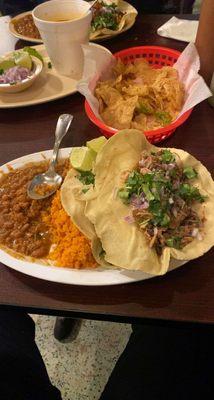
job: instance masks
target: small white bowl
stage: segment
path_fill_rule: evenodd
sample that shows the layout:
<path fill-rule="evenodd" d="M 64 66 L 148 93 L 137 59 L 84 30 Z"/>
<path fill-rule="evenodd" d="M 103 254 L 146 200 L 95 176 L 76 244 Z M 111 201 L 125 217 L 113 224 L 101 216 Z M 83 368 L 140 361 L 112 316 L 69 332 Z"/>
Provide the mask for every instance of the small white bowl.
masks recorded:
<path fill-rule="evenodd" d="M 33 84 L 33 83 L 38 77 L 42 71 L 43 67 L 43 64 L 41 60 L 36 57 L 32 56 L 31 56 L 33 64 L 33 67 L 31 71 L 32 73 L 29 77 L 21 81 L 14 84 L 8 84 L 10 83 L 5 84 L 0 83 L 0 94 L 3 93 L 16 93 L 25 90 Z"/>

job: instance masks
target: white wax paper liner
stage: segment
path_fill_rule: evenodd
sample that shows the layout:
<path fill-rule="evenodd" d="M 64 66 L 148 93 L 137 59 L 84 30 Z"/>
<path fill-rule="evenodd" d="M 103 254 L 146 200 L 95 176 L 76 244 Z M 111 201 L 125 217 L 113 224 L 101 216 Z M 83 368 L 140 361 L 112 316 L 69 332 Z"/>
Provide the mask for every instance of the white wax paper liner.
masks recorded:
<path fill-rule="evenodd" d="M 171 18 L 165 23 L 160 27 L 157 30 L 157 34 L 164 37 L 170 38 L 187 42 L 195 42 L 198 26 L 198 21 L 187 20 L 178 18 L 174 16 Z"/>
<path fill-rule="evenodd" d="M 99 114 L 99 104 L 93 93 L 97 81 L 100 79 L 104 80 L 110 78 L 113 64 L 115 63 L 115 59 L 111 53 L 98 46 L 94 47 L 86 45 L 82 45 L 85 57 L 83 76 L 77 86 L 77 90 L 82 94 L 83 94 L 89 103 L 93 111 L 98 118 L 102 120 L 101 116 Z M 185 92 L 185 101 L 181 111 L 178 117 L 179 117 L 194 106 L 213 95 L 203 79 L 198 73 L 200 66 L 199 56 L 196 48 L 193 43 L 189 43 L 174 65 L 178 72 L 180 81 L 184 84 Z"/>

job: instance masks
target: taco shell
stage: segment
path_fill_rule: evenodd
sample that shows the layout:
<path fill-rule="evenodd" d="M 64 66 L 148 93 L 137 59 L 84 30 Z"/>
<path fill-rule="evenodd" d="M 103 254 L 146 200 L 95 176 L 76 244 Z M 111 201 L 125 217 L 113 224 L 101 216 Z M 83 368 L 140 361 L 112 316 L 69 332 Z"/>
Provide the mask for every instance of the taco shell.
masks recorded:
<path fill-rule="evenodd" d="M 185 151 L 172 148 L 172 152 L 177 154 L 184 165 L 192 166 L 198 172 L 198 176 L 194 184 L 206 198 L 204 203 L 198 204 L 194 208 L 197 212 L 205 217 L 202 240 L 195 239 L 181 250 L 165 247 L 161 256 L 157 256 L 156 249 L 150 248 L 144 234 L 135 223 L 128 224 L 124 218 L 130 214 L 129 205 L 124 204 L 117 196 L 117 192 L 121 184 L 121 177 L 133 170 L 138 163 L 142 151 L 146 150 L 155 152 L 161 150 L 149 143 L 140 130 L 126 129 L 111 137 L 98 154 L 94 167 L 95 181 L 95 186 L 84 195 L 81 190 L 81 182 L 76 182 L 75 174 L 70 172 L 62 186 L 61 197 L 63 206 L 74 222 L 83 233 L 97 244 L 94 249 L 96 259 L 98 259 L 98 252 L 103 249 L 102 259 L 109 265 L 130 270 L 140 270 L 153 275 L 161 275 L 166 273 L 171 265 L 180 265 L 187 261 L 199 257 L 209 250 L 214 244 L 214 183 L 208 170 L 196 159 Z"/>
<path fill-rule="evenodd" d="M 105 28 L 96 30 L 95 32 L 90 31 L 90 40 L 103 39 L 107 36 L 112 36 L 117 34 L 123 30 L 125 28 L 129 26 L 130 27 L 134 24 L 137 14 L 137 10 L 130 4 L 126 2 L 122 1 L 118 1 L 118 6 L 123 13 L 125 13 L 121 19 L 117 30 L 113 30 Z M 113 1 L 109 3 L 115 3 L 117 2 Z"/>

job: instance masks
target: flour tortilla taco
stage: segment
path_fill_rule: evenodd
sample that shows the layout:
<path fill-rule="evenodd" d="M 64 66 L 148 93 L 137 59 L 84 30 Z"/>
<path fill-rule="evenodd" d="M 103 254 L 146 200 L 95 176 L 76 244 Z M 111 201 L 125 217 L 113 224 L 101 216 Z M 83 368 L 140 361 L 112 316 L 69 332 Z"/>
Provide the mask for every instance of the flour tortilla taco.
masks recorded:
<path fill-rule="evenodd" d="M 74 205 L 70 214 L 73 221 L 81 229 L 82 224 L 90 227 L 103 250 L 103 259 L 110 265 L 131 270 L 140 270 L 153 275 L 161 275 L 167 272 L 171 264 L 180 265 L 184 262 L 201 256 L 213 246 L 214 242 L 213 228 L 214 224 L 213 208 L 214 204 L 214 183 L 209 172 L 200 162 L 183 150 L 175 149 L 161 149 L 151 145 L 140 131 L 134 130 L 124 130 L 110 138 L 98 154 L 94 167 L 95 183 L 90 193 L 81 194 L 81 199 L 85 196 L 84 205 L 81 209 Z"/>
<path fill-rule="evenodd" d="M 98 264 L 107 267 L 109 266 L 105 260 L 103 256 L 103 252 L 102 245 L 99 238 L 96 234 L 95 228 L 91 221 L 86 217 L 85 210 L 87 200 L 94 198 L 95 196 L 92 185 L 88 188 L 87 193 L 84 193 L 83 188 L 83 184 L 78 178 L 78 171 L 72 168 L 69 171 L 62 185 L 60 193 L 61 202 L 63 207 L 67 214 L 71 217 L 72 221 L 84 235 L 86 237 L 91 241 L 91 245 L 93 254 Z"/>
<path fill-rule="evenodd" d="M 137 11 L 131 5 L 126 3 L 122 1 L 115 0 L 109 1 L 105 0 L 96 2 L 92 9 L 93 14 L 91 26 L 90 36 L 90 40 L 95 40 L 107 35 L 114 35 L 121 31 L 127 26 L 132 26 L 134 22 L 137 15 Z"/>

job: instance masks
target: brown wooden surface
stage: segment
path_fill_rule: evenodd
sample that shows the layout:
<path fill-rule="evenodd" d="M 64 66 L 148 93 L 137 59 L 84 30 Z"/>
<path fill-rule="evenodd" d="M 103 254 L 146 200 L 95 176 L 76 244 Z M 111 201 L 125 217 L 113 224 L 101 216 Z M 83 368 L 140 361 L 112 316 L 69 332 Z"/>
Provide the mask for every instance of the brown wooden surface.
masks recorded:
<path fill-rule="evenodd" d="M 57 284 L 46 282 L 14 271 L 0 264 L 0 305 L 15 306 L 29 311 L 77 316 L 85 316 L 93 318 L 133 321 L 142 318 L 214 323 L 214 271 L 213 258 L 214 252 L 210 251 L 204 256 L 165 276 L 138 283 L 111 287 L 86 287 Z M 72 126 L 72 135 L 66 136 L 62 146 L 82 145 L 88 139 L 99 135 L 99 131 L 88 121 L 83 108 L 83 99 L 78 93 L 61 100 L 38 106 L 13 110 L 0 110 L 0 164 L 29 153 L 51 148 L 53 141 L 53 134 L 57 117 L 61 113 L 71 112 L 75 117 Z M 182 148 L 188 151 L 198 158 L 213 172 L 214 149 L 213 128 L 214 117 L 213 110 L 206 101 L 197 106 L 188 120 L 171 138 L 166 141 L 163 145 Z M 102 44 L 114 51 L 136 45 L 161 45 L 181 50 L 185 47 L 185 43 L 162 38 L 156 35 L 157 28 L 171 16 L 145 16 L 138 17 L 136 25 L 126 33 Z M 0 40 L 9 41 L 9 33 Z M 18 42 L 17 47 L 22 43 Z"/>

